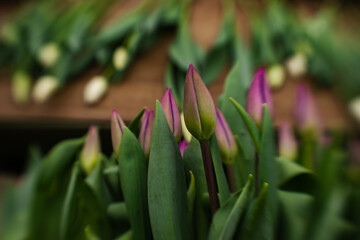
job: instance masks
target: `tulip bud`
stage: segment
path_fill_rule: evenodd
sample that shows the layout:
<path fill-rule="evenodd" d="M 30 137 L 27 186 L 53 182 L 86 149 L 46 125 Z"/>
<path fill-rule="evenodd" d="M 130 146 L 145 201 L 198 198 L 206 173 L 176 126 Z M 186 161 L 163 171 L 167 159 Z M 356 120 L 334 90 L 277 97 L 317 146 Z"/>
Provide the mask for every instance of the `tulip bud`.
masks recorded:
<path fill-rule="evenodd" d="M 181 117 L 182 133 L 184 137 L 185 140 L 189 143 L 191 140 L 192 136 L 190 132 L 188 130 L 185 123 L 183 111 L 180 116 Z"/>
<path fill-rule="evenodd" d="M 269 112 L 273 117 L 274 109 L 272 96 L 266 77 L 265 72 L 265 68 L 260 68 L 255 75 L 248 92 L 246 107 L 248 113 L 254 120 L 257 125 L 261 124 L 263 112 L 263 104 L 267 104 Z"/>
<path fill-rule="evenodd" d="M 182 135 L 182 130 L 180 114 L 177 106 L 171 89 L 166 89 L 161 101 L 161 104 L 163 108 L 165 116 L 167 120 L 169 126 L 175 137 L 178 143 L 181 139 Z"/>
<path fill-rule="evenodd" d="M 270 67 L 267 72 L 267 77 L 269 81 L 270 87 L 273 89 L 277 89 L 284 85 L 285 79 L 285 72 L 283 67 L 281 64 L 277 64 Z"/>
<path fill-rule="evenodd" d="M 97 126 L 92 125 L 94 126 L 91 126 L 87 134 L 84 146 L 83 147 L 80 158 L 80 162 L 83 169 L 87 175 L 90 174 L 90 173 L 100 159 L 101 156 L 100 143 Z"/>
<path fill-rule="evenodd" d="M 215 131 L 216 123 L 216 115 L 215 106 L 213 102 L 212 98 L 207 88 L 203 82 L 200 76 L 193 66 L 191 63 L 187 72 L 184 87 L 184 99 L 183 104 L 184 118 L 187 128 L 192 135 L 200 141 L 203 140 L 208 140 Z"/>
<path fill-rule="evenodd" d="M 59 87 L 59 83 L 57 79 L 55 77 L 51 76 L 44 76 L 40 78 L 39 78 L 35 84 L 33 89 L 32 96 L 35 102 L 40 103 L 42 103 L 49 99 L 57 90 Z"/>
<path fill-rule="evenodd" d="M 217 123 L 215 131 L 216 137 L 221 155 L 223 163 L 226 164 L 232 164 L 238 151 L 237 145 L 234 137 L 223 115 L 220 110 L 216 107 Z"/>
<path fill-rule="evenodd" d="M 152 132 L 154 121 L 154 111 L 152 110 L 146 109 L 143 116 L 143 119 L 139 135 L 139 141 L 142 148 L 144 152 L 146 158 L 150 157 L 149 156 L 151 143 Z"/>
<path fill-rule="evenodd" d="M 179 144 L 179 148 L 181 153 L 182 158 L 184 153 L 184 152 L 187 146 L 188 146 L 188 142 L 186 140 L 182 140 Z"/>
<path fill-rule="evenodd" d="M 287 122 L 283 122 L 279 127 L 279 155 L 291 160 L 295 161 L 297 156 L 298 150 L 297 142 L 293 133 L 291 126 Z"/>
<path fill-rule="evenodd" d="M 30 76 L 23 72 L 19 71 L 14 74 L 12 84 L 12 94 L 14 99 L 16 103 L 21 104 L 27 103 L 29 99 L 30 92 L 31 82 Z"/>
<path fill-rule="evenodd" d="M 124 47 L 118 47 L 115 51 L 113 55 L 113 61 L 114 67 L 118 70 L 123 70 L 125 68 L 128 61 L 128 52 L 126 48 Z"/>
<path fill-rule="evenodd" d="M 295 119 L 297 126 L 302 133 L 306 132 L 317 135 L 321 131 L 321 127 L 322 127 L 318 112 L 312 95 L 308 86 L 305 83 L 298 85 L 297 90 L 295 110 Z"/>
<path fill-rule="evenodd" d="M 354 99 L 349 103 L 349 108 L 350 112 L 357 121 L 360 122 L 360 97 L 358 97 Z"/>
<path fill-rule="evenodd" d="M 40 50 L 37 57 L 39 62 L 45 67 L 49 68 L 55 65 L 60 55 L 60 51 L 59 46 L 55 43 L 49 43 L 45 45 L 40 49 Z"/>
<path fill-rule="evenodd" d="M 108 89 L 108 84 L 107 79 L 106 79 L 102 76 L 94 76 L 86 85 L 84 89 L 84 95 L 83 95 L 85 103 L 90 105 L 96 103 L 104 96 Z"/>
<path fill-rule="evenodd" d="M 113 109 L 111 119 L 111 134 L 113 149 L 116 155 L 118 156 L 119 152 L 119 148 L 121 143 L 121 141 L 125 126 L 126 126 L 122 119 L 118 113 L 115 109 Z"/>
<path fill-rule="evenodd" d="M 296 53 L 287 60 L 285 65 L 286 65 L 287 72 L 288 72 L 290 76 L 296 78 L 306 74 L 307 70 L 307 59 L 305 54 L 301 53 Z"/>

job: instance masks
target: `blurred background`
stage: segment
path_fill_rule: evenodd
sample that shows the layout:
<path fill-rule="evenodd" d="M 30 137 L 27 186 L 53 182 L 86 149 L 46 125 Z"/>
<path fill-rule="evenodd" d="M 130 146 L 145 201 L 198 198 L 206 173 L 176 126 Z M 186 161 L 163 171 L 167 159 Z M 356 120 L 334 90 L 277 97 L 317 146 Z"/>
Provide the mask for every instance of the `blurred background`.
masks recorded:
<path fill-rule="evenodd" d="M 188 64 L 192 62 L 200 71 L 216 103 L 223 91 L 227 76 L 234 63 L 240 62 L 246 80 L 250 81 L 256 69 L 265 65 L 275 100 L 275 125 L 285 121 L 292 122 L 296 87 L 301 81 L 310 83 L 325 126 L 328 130 L 339 129 L 357 138 L 360 115 L 360 79 L 359 12 L 360 6 L 357 1 L 265 1 L 175 0 L 167 1 L 109 0 L 103 1 L 59 0 L 25 1 L 0 1 L 0 176 L 19 176 L 24 170 L 30 146 L 38 146 L 44 153 L 61 140 L 84 135 L 91 123 L 100 126 L 103 152 L 110 155 L 111 149 L 109 122 L 112 109 L 116 108 L 126 122 L 130 122 L 143 106 L 154 108 L 156 99 L 160 99 L 166 87 L 172 87 L 181 106 L 182 84 Z"/>

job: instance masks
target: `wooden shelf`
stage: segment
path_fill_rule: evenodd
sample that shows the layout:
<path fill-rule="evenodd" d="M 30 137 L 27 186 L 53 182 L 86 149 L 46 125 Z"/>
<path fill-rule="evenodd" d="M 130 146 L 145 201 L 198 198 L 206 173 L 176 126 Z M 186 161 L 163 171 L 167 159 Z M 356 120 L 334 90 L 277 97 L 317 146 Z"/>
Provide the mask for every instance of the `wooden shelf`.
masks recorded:
<path fill-rule="evenodd" d="M 97 69 L 90 69 L 78 79 L 74 79 L 45 104 L 39 105 L 31 103 L 25 106 L 18 106 L 12 102 L 9 74 L 1 74 L 0 83 L 0 121 L 25 123 L 29 121 L 58 122 L 67 122 L 104 123 L 108 122 L 113 108 L 117 109 L 124 120 L 129 121 L 136 115 L 143 106 L 154 108 L 156 99 L 160 99 L 164 90 L 163 83 L 166 65 L 168 61 L 167 54 L 168 47 L 173 39 L 173 33 L 169 33 L 149 51 L 138 58 L 120 83 L 111 85 L 108 93 L 100 103 L 90 107 L 83 104 L 83 89 L 85 84 L 93 75 L 99 73 Z M 220 2 L 216 0 L 201 1 L 195 1 L 192 11 L 191 20 L 191 26 L 194 39 L 202 45 L 205 49 L 210 47 L 220 26 L 221 12 Z M 316 101 L 320 109 L 321 114 L 327 127 L 351 128 L 355 126 L 341 102 L 337 99 L 333 93 L 326 90 L 314 90 L 316 95 Z M 288 79 L 284 87 L 274 93 L 276 112 L 276 124 L 286 120 L 292 122 L 295 93 L 296 81 Z M 227 67 L 210 87 L 210 91 L 215 101 L 222 92 L 224 80 L 230 67 Z"/>

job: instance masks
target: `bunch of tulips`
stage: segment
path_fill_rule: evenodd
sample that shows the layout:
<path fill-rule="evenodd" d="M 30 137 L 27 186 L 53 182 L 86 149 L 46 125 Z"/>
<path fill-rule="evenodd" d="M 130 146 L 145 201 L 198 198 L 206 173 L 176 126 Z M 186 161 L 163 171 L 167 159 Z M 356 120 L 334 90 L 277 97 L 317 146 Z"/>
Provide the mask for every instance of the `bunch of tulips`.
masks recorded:
<path fill-rule="evenodd" d="M 191 64 L 185 76 L 183 108 L 177 105 L 171 89 L 166 90 L 161 101 L 156 101 L 156 111 L 145 108 L 127 126 L 114 109 L 111 116 L 111 134 L 113 153 L 109 158 L 101 153 L 101 143 L 96 125 L 91 127 L 85 137 L 61 142 L 43 157 L 36 151 L 32 151 L 30 164 L 24 180 L 15 187 L 9 186 L 4 194 L 2 214 L 2 239 L 322 239 L 356 239 L 359 235 L 360 213 L 358 203 L 360 196 L 360 164 L 348 156 L 343 135 L 338 133 L 325 133 L 309 87 L 303 84 L 298 87 L 295 105 L 296 131 L 287 123 L 281 125 L 277 135 L 273 125 L 274 105 L 264 69 L 258 70 L 248 88 L 244 87 L 233 89 L 238 71 L 237 64 L 231 71 L 222 97 L 216 107 L 209 92 L 195 68 Z M 232 91 L 236 91 L 233 98 L 228 96 Z"/>

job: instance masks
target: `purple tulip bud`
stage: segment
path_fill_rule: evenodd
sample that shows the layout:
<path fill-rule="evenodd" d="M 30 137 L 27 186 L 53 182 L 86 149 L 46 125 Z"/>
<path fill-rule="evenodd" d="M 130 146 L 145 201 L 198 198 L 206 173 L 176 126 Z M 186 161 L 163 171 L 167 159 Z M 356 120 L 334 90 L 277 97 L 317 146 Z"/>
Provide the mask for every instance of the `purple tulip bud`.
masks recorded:
<path fill-rule="evenodd" d="M 303 83 L 298 86 L 297 89 L 296 101 L 295 110 L 295 119 L 297 126 L 301 132 L 305 132 L 313 134 L 318 135 L 321 130 L 322 125 L 318 113 L 318 111 L 315 104 L 313 96 L 307 84 Z"/>
<path fill-rule="evenodd" d="M 139 141 L 142 148 L 147 159 L 149 157 L 151 142 L 152 132 L 154 121 L 154 112 L 153 110 L 145 109 L 142 122 L 141 128 L 139 136 Z"/>
<path fill-rule="evenodd" d="M 234 137 L 223 115 L 220 110 L 216 107 L 217 123 L 215 131 L 216 137 L 221 155 L 223 163 L 226 164 L 232 164 L 236 155 L 238 151 L 238 148 Z"/>
<path fill-rule="evenodd" d="M 279 155 L 287 158 L 291 160 L 296 160 L 298 149 L 298 145 L 291 127 L 289 123 L 285 122 L 283 122 L 279 127 Z"/>
<path fill-rule="evenodd" d="M 119 152 L 119 148 L 121 143 L 121 141 L 125 126 L 126 126 L 124 122 L 118 113 L 115 109 L 113 109 L 111 119 L 111 136 L 113 149 L 116 155 L 118 156 Z"/>
<path fill-rule="evenodd" d="M 269 112 L 272 117 L 274 112 L 274 108 L 272 96 L 266 77 L 266 73 L 265 68 L 260 68 L 255 75 L 248 92 L 246 107 L 248 113 L 254 120 L 256 124 L 260 125 L 262 120 L 263 110 L 263 104 L 267 104 Z"/>
<path fill-rule="evenodd" d="M 90 173 L 100 159 L 101 153 L 100 147 L 100 143 L 97 126 L 93 125 L 89 128 L 89 130 L 86 137 L 85 143 L 82 150 L 80 160 L 81 165 L 87 175 L 90 174 Z"/>
<path fill-rule="evenodd" d="M 203 82 L 200 76 L 193 66 L 191 63 L 187 72 L 184 87 L 184 97 L 183 106 L 184 118 L 186 126 L 191 134 L 200 141 L 203 140 L 208 140 L 214 132 L 216 125 L 216 115 L 215 106 L 213 102 L 212 98 L 207 88 Z"/>
<path fill-rule="evenodd" d="M 188 142 L 185 140 L 184 140 L 179 143 L 180 153 L 181 151 L 181 156 L 183 156 L 185 150 L 188 145 Z"/>
<path fill-rule="evenodd" d="M 182 135 L 182 130 L 180 114 L 177 106 L 171 89 L 167 88 L 162 98 L 161 102 L 164 112 L 166 118 L 169 126 L 175 137 L 178 143 L 181 139 Z"/>

